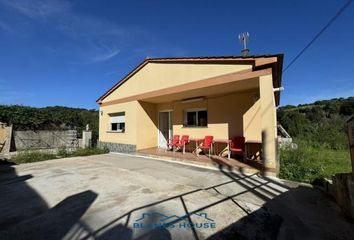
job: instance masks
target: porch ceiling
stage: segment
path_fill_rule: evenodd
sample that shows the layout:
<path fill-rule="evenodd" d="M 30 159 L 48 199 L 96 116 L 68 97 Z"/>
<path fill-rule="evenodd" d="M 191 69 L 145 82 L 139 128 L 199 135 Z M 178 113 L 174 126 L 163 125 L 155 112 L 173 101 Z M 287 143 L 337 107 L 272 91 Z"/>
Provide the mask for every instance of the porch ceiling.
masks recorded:
<path fill-rule="evenodd" d="M 223 95 L 228 94 L 234 92 L 241 92 L 256 91 L 259 87 L 259 78 L 253 78 L 251 79 L 244 79 L 246 80 L 217 85 L 205 87 L 201 87 L 201 88 L 173 93 L 161 93 L 161 95 L 153 97 L 148 97 L 140 100 L 142 101 L 152 103 L 159 103 L 175 101 L 197 97 L 209 97 Z"/>

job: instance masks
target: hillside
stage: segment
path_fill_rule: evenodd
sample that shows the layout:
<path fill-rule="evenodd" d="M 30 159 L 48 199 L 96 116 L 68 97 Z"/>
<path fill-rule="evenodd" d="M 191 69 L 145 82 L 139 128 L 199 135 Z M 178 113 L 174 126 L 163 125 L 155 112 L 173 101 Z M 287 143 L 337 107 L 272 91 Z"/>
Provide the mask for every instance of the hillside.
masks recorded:
<path fill-rule="evenodd" d="M 332 149 L 345 149 L 347 145 L 347 139 L 344 126 L 345 121 L 350 115 L 354 114 L 354 97 L 340 98 L 328 100 L 317 101 L 313 103 L 294 106 L 289 105 L 278 108 L 278 120 L 294 139 L 304 140 L 312 145 L 320 145 Z M 93 131 L 93 138 L 97 140 L 98 132 L 98 111 L 79 108 L 73 108 L 57 106 L 41 108 L 36 108 L 27 106 L 13 105 L 0 105 L 0 122 L 12 123 L 15 130 L 24 130 L 28 129 L 39 130 L 70 129 L 77 129 L 80 134 L 88 123 Z"/>
<path fill-rule="evenodd" d="M 321 145 L 333 149 L 343 149 L 347 147 L 347 138 L 345 130 L 345 121 L 350 115 L 354 114 L 354 97 L 347 98 L 339 98 L 328 100 L 317 101 L 313 103 L 294 106 L 288 105 L 277 109 L 278 121 L 289 133 L 293 137 L 304 140 L 314 145 Z"/>
<path fill-rule="evenodd" d="M 0 105 L 0 122 L 12 123 L 15 130 L 47 130 L 70 129 L 77 129 L 79 135 L 88 123 L 93 132 L 93 139 L 97 139 L 98 135 L 98 110 L 90 110 L 78 108 L 73 108 L 57 106 L 41 108 L 36 108 L 27 106 L 13 105 Z"/>

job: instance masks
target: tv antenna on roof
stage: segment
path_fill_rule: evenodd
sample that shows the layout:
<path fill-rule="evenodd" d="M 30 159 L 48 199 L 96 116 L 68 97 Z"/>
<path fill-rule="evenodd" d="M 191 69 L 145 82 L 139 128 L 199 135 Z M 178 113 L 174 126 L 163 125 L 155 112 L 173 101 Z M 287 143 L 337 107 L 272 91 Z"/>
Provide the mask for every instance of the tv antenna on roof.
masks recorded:
<path fill-rule="evenodd" d="M 245 33 L 240 33 L 238 36 L 240 42 L 243 46 L 243 48 L 241 52 L 242 56 L 244 57 L 248 56 L 249 52 L 249 48 L 248 50 L 247 45 L 249 41 L 249 33 L 247 32 L 243 32 Z"/>

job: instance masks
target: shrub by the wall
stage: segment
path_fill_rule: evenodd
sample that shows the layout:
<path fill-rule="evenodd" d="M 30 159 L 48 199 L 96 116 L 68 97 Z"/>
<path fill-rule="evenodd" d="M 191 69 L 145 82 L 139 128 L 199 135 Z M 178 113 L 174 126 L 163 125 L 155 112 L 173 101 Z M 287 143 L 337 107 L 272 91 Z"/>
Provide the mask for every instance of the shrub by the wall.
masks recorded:
<path fill-rule="evenodd" d="M 301 140 L 297 139 L 298 149 L 293 150 L 291 149 L 287 149 L 281 150 L 280 157 L 280 170 L 279 177 L 285 179 L 310 183 L 318 179 L 331 176 L 336 173 L 343 173 L 351 171 L 351 164 L 348 150 L 338 149 L 340 150 L 328 149 L 327 147 L 314 144 L 308 141 Z"/>

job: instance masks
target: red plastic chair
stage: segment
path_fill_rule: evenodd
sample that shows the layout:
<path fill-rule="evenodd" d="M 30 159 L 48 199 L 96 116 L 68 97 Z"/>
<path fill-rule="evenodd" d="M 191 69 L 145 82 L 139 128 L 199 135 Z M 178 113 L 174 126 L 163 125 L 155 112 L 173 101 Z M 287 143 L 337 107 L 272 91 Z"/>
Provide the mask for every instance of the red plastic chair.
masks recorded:
<path fill-rule="evenodd" d="M 178 145 L 179 141 L 179 135 L 173 135 L 173 138 L 168 140 L 167 145 L 167 149 L 172 148 L 173 151 L 174 146 L 175 148 L 177 143 Z"/>
<path fill-rule="evenodd" d="M 211 155 L 212 150 L 213 136 L 205 136 L 205 137 L 202 143 L 199 147 L 200 149 L 204 151 L 207 150 L 208 150 L 209 154 L 209 158 Z"/>
<path fill-rule="evenodd" d="M 245 150 L 245 137 L 242 136 L 232 137 L 230 144 L 230 149 L 231 153 L 233 153 L 237 155 L 242 155 L 244 160 Z"/>
<path fill-rule="evenodd" d="M 189 141 L 189 135 L 182 135 L 181 139 L 176 145 L 176 147 L 181 148 L 183 148 L 183 154 L 185 154 L 185 146 Z"/>

